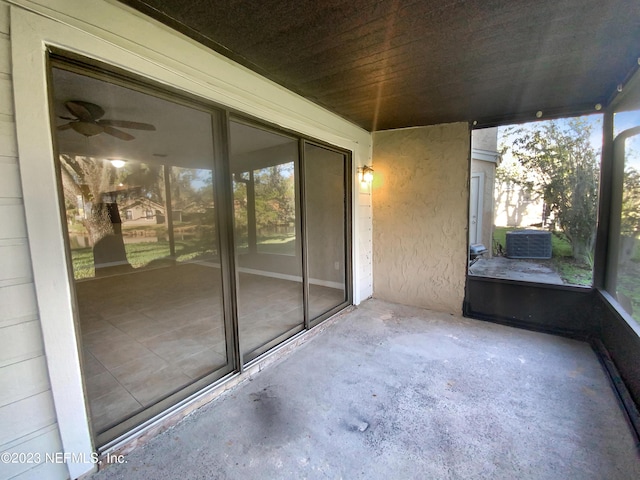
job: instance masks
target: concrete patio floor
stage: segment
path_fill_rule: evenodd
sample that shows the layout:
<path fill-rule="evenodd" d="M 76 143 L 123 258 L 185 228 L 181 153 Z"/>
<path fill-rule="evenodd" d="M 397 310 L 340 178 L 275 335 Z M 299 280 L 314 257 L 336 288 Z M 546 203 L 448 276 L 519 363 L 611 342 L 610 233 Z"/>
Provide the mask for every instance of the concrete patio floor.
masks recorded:
<path fill-rule="evenodd" d="M 115 479 L 298 479 L 302 478 L 431 479 L 481 478 L 502 479 L 640 479 L 640 460 L 634 438 L 599 361 L 587 343 L 370 299 L 284 358 L 191 415 L 175 426 L 127 455 L 125 464 L 113 465 L 92 476 L 92 480 Z"/>
<path fill-rule="evenodd" d="M 470 266 L 469 271 L 471 275 L 533 282 L 551 284 L 563 284 L 564 282 L 558 273 L 553 269 L 548 260 L 533 260 L 515 259 L 497 256 L 490 258 L 480 258 Z"/>

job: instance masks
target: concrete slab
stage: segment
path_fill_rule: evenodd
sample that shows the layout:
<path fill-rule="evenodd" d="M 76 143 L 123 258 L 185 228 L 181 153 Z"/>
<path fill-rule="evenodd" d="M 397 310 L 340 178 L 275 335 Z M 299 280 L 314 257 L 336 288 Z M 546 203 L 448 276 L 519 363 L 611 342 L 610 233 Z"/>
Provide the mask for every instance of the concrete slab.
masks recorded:
<path fill-rule="evenodd" d="M 468 269 L 471 275 L 542 283 L 553 284 L 564 284 L 559 274 L 551 266 L 549 261 L 541 260 L 534 260 L 512 259 L 504 257 L 494 257 L 490 258 L 480 258 Z"/>
<path fill-rule="evenodd" d="M 180 424 L 126 456 L 127 464 L 109 466 L 91 479 L 233 479 L 282 478 L 451 479 L 458 478 L 613 479 L 640 478 L 640 460 L 632 434 L 604 372 L 588 344 L 566 339 L 374 300 L 370 300 L 287 357 L 183 420 Z"/>

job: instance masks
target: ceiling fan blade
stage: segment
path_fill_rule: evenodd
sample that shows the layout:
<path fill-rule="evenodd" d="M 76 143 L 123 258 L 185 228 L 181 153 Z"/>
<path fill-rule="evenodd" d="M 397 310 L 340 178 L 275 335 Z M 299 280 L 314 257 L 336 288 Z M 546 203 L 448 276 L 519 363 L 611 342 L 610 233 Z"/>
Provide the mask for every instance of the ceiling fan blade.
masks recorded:
<path fill-rule="evenodd" d="M 70 123 L 71 127 L 77 132 L 82 134 L 88 137 L 96 135 L 101 133 L 105 130 L 101 126 L 93 122 L 88 122 L 80 121 L 78 122 L 74 122 Z"/>
<path fill-rule="evenodd" d="M 109 126 L 141 130 L 154 131 L 156 130 L 155 126 L 150 124 L 144 123 L 121 120 L 116 120 L 105 119 L 97 121 L 99 124 L 105 126 Z"/>
<path fill-rule="evenodd" d="M 73 101 L 67 101 L 65 104 L 66 108 L 75 116 L 82 121 L 89 122 L 94 121 L 102 117 L 105 113 L 103 109 L 99 106 L 89 102 L 75 100 Z"/>
<path fill-rule="evenodd" d="M 66 124 L 60 125 L 55 128 L 59 131 L 62 131 L 67 130 L 72 128 L 72 123 L 68 123 Z"/>
<path fill-rule="evenodd" d="M 128 141 L 133 140 L 135 137 L 127 133 L 107 125 L 102 125 L 101 127 L 105 133 L 109 134 L 117 138 Z"/>

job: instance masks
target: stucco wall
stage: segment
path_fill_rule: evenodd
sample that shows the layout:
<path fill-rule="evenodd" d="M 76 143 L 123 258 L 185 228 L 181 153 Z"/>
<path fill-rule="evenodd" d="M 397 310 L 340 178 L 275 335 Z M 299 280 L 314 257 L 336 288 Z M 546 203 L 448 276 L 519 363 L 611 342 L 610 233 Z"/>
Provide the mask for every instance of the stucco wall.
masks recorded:
<path fill-rule="evenodd" d="M 373 163 L 375 174 L 372 196 L 373 200 L 373 255 L 374 297 L 396 302 L 459 314 L 462 310 L 466 270 L 468 229 L 470 133 L 467 123 L 456 123 L 378 132 L 373 135 Z"/>

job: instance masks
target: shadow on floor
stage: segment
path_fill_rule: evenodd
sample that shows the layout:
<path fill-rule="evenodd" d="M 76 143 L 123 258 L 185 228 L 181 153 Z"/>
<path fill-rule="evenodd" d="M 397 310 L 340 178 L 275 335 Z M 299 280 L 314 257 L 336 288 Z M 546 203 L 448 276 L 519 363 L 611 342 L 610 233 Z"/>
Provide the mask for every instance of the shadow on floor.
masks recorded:
<path fill-rule="evenodd" d="M 640 463 L 633 436 L 602 368 L 588 344 L 572 340 L 370 299 L 285 358 L 206 406 L 127 456 L 127 464 L 110 466 L 92 479 L 257 478 L 351 478 L 382 479 L 413 478 L 524 478 L 547 479 L 570 478 L 640 478 Z"/>

